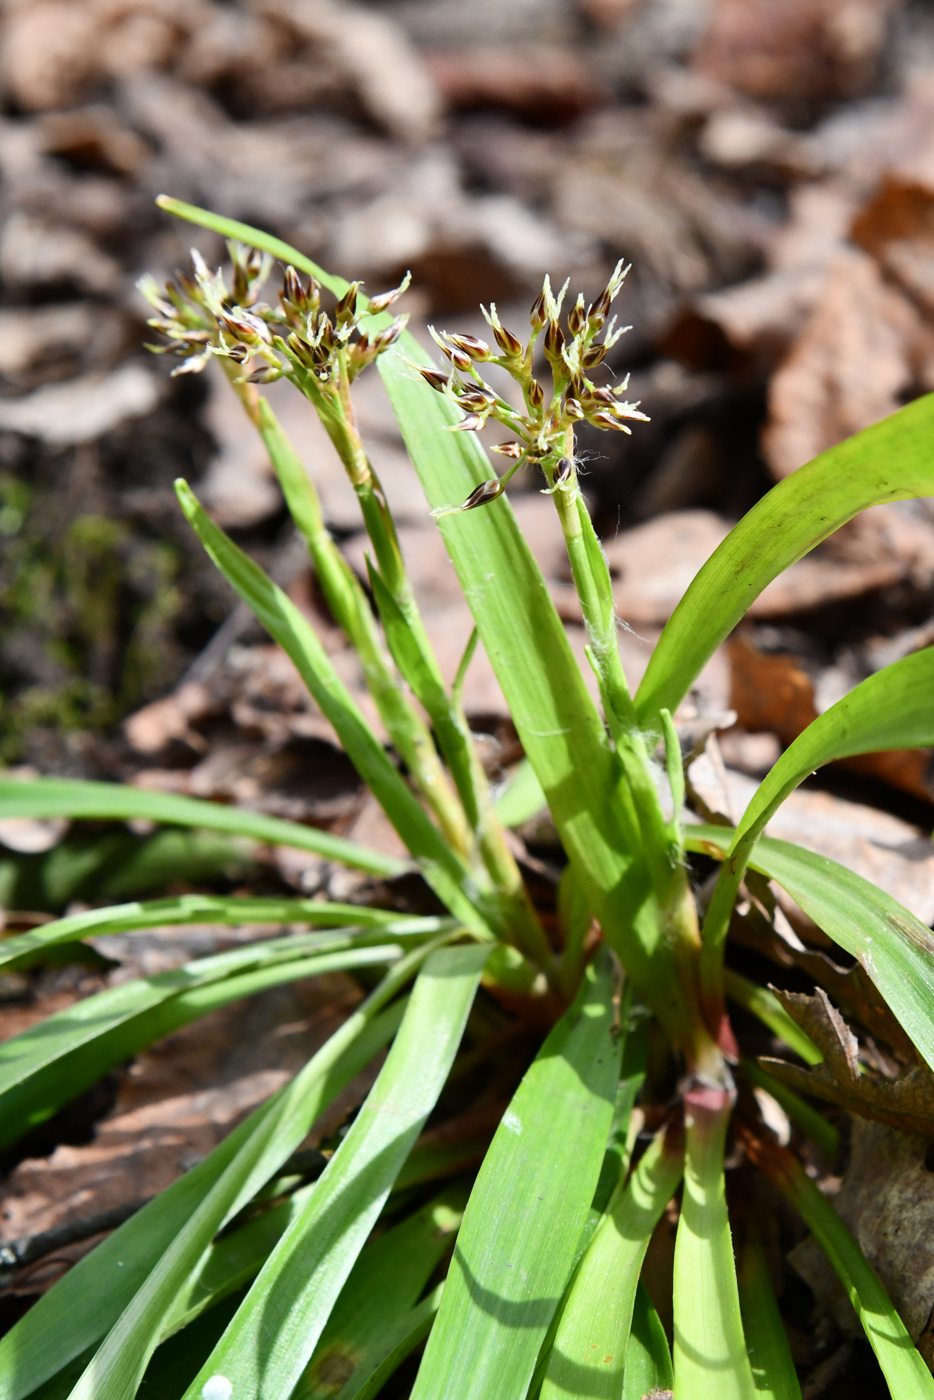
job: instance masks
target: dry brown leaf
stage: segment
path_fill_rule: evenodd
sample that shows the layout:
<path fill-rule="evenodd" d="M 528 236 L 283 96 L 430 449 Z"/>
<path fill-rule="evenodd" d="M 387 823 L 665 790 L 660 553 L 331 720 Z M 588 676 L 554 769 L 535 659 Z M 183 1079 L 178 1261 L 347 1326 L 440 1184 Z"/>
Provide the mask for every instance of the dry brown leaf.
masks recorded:
<path fill-rule="evenodd" d="M 755 98 L 787 100 L 801 99 L 812 100 L 851 97 L 865 89 L 875 74 L 876 65 L 885 37 L 885 19 L 896 0 L 715 0 L 707 31 L 694 54 L 694 65 L 702 72 Z"/>
<path fill-rule="evenodd" d="M 783 478 L 821 452 L 895 411 L 916 379 L 917 357 L 924 328 L 917 311 L 903 295 L 884 283 L 876 264 L 866 254 L 854 251 L 840 254 L 831 266 L 824 290 L 799 338 L 771 381 L 769 392 L 769 422 L 763 434 L 763 449 L 774 477 Z"/>
<path fill-rule="evenodd" d="M 431 50 L 427 56 L 429 70 L 448 106 L 457 109 L 497 108 L 507 110 L 533 122 L 553 126 L 562 125 L 606 102 L 610 96 L 581 55 L 570 48 L 550 45 L 510 46 Z"/>
<path fill-rule="evenodd" d="M 823 1064 L 808 1069 L 768 1057 L 760 1057 L 761 1064 L 781 1082 L 798 1091 L 838 1105 L 857 1115 L 912 1133 L 934 1136 L 934 1075 L 926 1065 L 918 1064 L 891 1080 L 861 1070 L 858 1040 L 820 986 L 814 996 L 771 989 L 784 1007 L 824 1054 Z"/>
<path fill-rule="evenodd" d="M 852 1232 L 864 1254 L 874 1268 L 930 1367 L 934 1361 L 930 1320 L 934 1295 L 934 1258 L 930 1226 L 934 1205 L 934 1173 L 929 1169 L 930 1139 L 855 1118 L 852 1124 L 849 1164 L 832 1203 Z M 832 1313 L 845 1332 L 856 1336 L 860 1326 L 822 1251 L 811 1238 L 792 1250 L 789 1260 L 813 1290 L 820 1304 Z"/>
<path fill-rule="evenodd" d="M 934 846 L 928 833 L 889 813 L 818 790 L 800 787 L 783 803 L 767 827 L 767 835 L 810 849 L 854 871 L 895 898 L 927 925 L 934 923 Z M 743 774 L 726 767 L 716 769 L 705 753 L 691 767 L 692 782 L 708 806 L 736 822 L 757 790 L 757 782 Z"/>

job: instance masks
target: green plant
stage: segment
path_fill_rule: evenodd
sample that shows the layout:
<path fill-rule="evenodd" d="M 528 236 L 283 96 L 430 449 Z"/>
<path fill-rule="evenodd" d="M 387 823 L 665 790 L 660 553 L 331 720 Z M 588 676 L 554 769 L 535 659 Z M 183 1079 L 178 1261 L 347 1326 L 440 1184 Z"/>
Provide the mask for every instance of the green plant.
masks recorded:
<path fill-rule="evenodd" d="M 663 634 L 635 696 L 620 666 L 609 572 L 575 478 L 574 427 L 582 418 L 616 431 L 641 414 L 593 378 L 615 332 L 606 324 L 622 271 L 591 308 L 579 298 L 566 317 L 546 281 L 525 346 L 489 312 L 494 347 L 468 336 L 436 337 L 451 366 L 439 372 L 386 311 L 397 292 L 369 300 L 271 236 L 165 198 L 163 208 L 231 238 L 232 287 L 195 257 L 195 276 L 147 293 L 183 373 L 216 355 L 265 443 L 332 613 L 360 654 L 366 681 L 404 773 L 364 721 L 301 612 L 206 516 L 187 484 L 178 483 L 180 504 L 214 562 L 290 657 L 412 855 L 410 866 L 312 829 L 208 804 L 105 785 L 46 781 L 0 782 L 0 815 L 138 817 L 302 846 L 379 876 L 416 868 L 447 910 L 445 917 L 400 918 L 392 910 L 297 900 L 190 896 L 88 911 L 5 941 L 0 964 L 21 966 L 55 943 L 176 923 L 260 921 L 308 928 L 99 995 L 0 1046 L 0 1105 L 7 1142 L 49 1116 L 78 1088 L 168 1030 L 257 989 L 325 970 L 383 964 L 385 977 L 301 1073 L 178 1182 L 111 1235 L 45 1295 L 0 1344 L 0 1395 L 123 1400 L 135 1393 L 226 1400 L 375 1396 L 428 1337 L 410 1392 L 417 1400 L 676 1395 L 679 1400 L 785 1399 L 801 1394 L 756 1235 L 745 1225 L 737 1278 L 723 1166 L 728 1137 L 787 1194 L 823 1246 L 851 1295 L 894 1397 L 934 1397 L 934 1382 L 876 1277 L 827 1201 L 762 1122 L 751 1087 L 773 1091 L 793 1120 L 832 1153 L 835 1131 L 812 1107 L 736 1050 L 726 998 L 749 1009 L 810 1065 L 822 1054 L 771 993 L 724 968 L 726 936 L 741 885 L 758 920 L 769 920 L 771 879 L 862 965 L 925 1064 L 934 1068 L 933 934 L 891 898 L 833 862 L 761 835 L 776 806 L 815 768 L 845 755 L 934 742 L 934 648 L 916 653 L 859 685 L 790 745 L 736 827 L 681 824 L 685 779 L 673 714 L 705 662 L 769 581 L 849 518 L 874 503 L 934 493 L 934 396 L 922 399 L 814 461 L 771 491 L 733 531 L 697 576 Z M 476 622 L 454 688 L 446 689 L 424 632 L 388 508 L 354 423 L 352 379 L 374 359 Z M 448 1079 L 495 1055 L 511 1032 L 475 999 L 481 980 L 493 995 L 550 1030 L 504 1113 L 468 1194 L 461 1173 L 478 1145 L 418 1138 Z M 355 487 L 371 545 L 370 600 L 326 534 L 315 490 L 259 389 L 286 376 L 312 401 Z M 502 488 L 522 462 L 541 468 L 563 528 L 603 707 L 594 705 Z M 491 659 L 528 757 L 512 789 L 494 800 L 464 719 L 460 685 L 478 641 Z M 569 861 L 558 894 L 558 933 L 550 937 L 526 890 L 503 827 L 546 802 Z M 390 1040 L 393 1046 L 368 1097 L 317 1181 L 287 1165 L 325 1105 Z M 681 1187 L 674 1267 L 674 1355 L 639 1275 L 651 1232 Z M 491 417 L 509 429 L 507 476 L 496 479 L 472 431 Z M 493 359 L 521 385 L 523 409 L 510 406 L 482 378 Z M 279 308 L 257 300 L 274 257 L 287 265 Z M 691 854 L 720 863 L 712 894 L 696 895 Z M 452 1260 L 439 1282 L 438 1219 L 448 1240 L 462 1217 Z M 425 1205 L 425 1182 L 454 1175 L 450 1191 Z M 640 1127 L 650 1122 L 655 1136 L 630 1169 Z M 543 386 L 533 355 L 538 340 L 551 383 Z M 322 287 L 337 299 L 331 315 L 321 310 Z"/>

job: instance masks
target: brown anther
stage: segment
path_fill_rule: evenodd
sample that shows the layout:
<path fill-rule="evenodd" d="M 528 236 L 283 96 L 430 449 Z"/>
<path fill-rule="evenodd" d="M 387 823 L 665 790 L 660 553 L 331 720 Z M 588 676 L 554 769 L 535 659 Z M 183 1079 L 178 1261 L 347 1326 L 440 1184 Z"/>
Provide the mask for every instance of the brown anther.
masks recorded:
<path fill-rule="evenodd" d="M 419 372 L 427 383 L 434 389 L 440 392 L 450 384 L 450 376 L 440 371 L 433 368 L 424 368 L 420 367 Z"/>
<path fill-rule="evenodd" d="M 471 493 L 460 508 L 461 511 L 468 511 L 486 504 L 501 495 L 504 489 L 504 485 L 500 479 L 494 478 L 483 483 Z"/>

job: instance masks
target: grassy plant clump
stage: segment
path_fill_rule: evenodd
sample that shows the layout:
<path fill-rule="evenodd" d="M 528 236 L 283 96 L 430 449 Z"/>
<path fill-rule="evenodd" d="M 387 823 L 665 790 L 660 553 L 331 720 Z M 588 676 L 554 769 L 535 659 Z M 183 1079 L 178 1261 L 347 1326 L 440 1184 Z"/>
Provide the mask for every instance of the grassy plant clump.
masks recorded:
<path fill-rule="evenodd" d="M 762 835 L 777 806 L 817 767 L 850 754 L 934 743 L 934 648 L 917 652 L 865 681 L 812 724 L 770 771 L 735 829 L 684 820 L 685 774 L 675 714 L 703 666 L 767 583 L 840 525 L 874 503 L 934 493 L 934 395 L 817 458 L 771 491 L 733 530 L 686 591 L 633 694 L 621 665 L 609 571 L 577 481 L 576 425 L 626 432 L 644 416 L 601 366 L 617 336 L 610 310 L 624 283 L 621 265 L 593 304 L 542 288 L 523 339 L 489 307 L 490 339 L 434 332 L 445 364 L 431 365 L 390 308 L 405 286 L 369 299 L 272 237 L 166 198 L 168 211 L 229 237 L 229 276 L 193 255 L 193 271 L 163 289 L 145 283 L 161 343 L 187 374 L 216 358 L 266 446 L 331 613 L 354 648 L 392 750 L 373 733 L 303 614 L 207 516 L 187 483 L 178 482 L 179 504 L 213 562 L 291 659 L 410 854 L 401 862 L 314 829 L 210 804 L 101 784 L 0 781 L 0 815 L 144 818 L 297 845 L 378 876 L 418 871 L 445 913 L 405 918 L 393 909 L 280 898 L 183 897 L 91 909 L 4 942 L 0 962 L 20 964 L 51 944 L 182 923 L 280 923 L 285 934 L 90 998 L 0 1047 L 2 1142 L 12 1142 L 113 1066 L 174 1028 L 263 988 L 341 968 L 383 968 L 372 992 L 305 1068 L 202 1161 L 73 1268 L 0 1342 L 0 1400 L 42 1395 L 127 1400 L 137 1392 L 188 1400 L 277 1400 L 410 1394 L 417 1400 L 638 1400 L 649 1395 L 708 1400 L 801 1396 L 760 1243 L 744 1206 L 731 1221 L 724 1162 L 743 1159 L 742 1181 L 760 1170 L 797 1209 L 844 1283 L 896 1400 L 934 1396 L 934 1382 L 872 1269 L 828 1202 L 760 1115 L 761 1092 L 769 1088 L 802 1135 L 833 1154 L 834 1129 L 740 1050 L 728 1006 L 739 1003 L 809 1065 L 822 1054 L 771 992 L 725 967 L 732 918 L 773 918 L 772 880 L 865 970 L 925 1064 L 934 1068 L 934 945 L 930 931 L 891 898 L 838 864 Z M 352 383 L 375 362 L 476 623 L 454 685 L 446 687 L 416 604 L 390 511 L 356 423 Z M 312 402 L 355 489 L 370 547 L 367 593 L 327 534 L 316 490 L 261 391 L 283 377 Z M 521 465 L 539 469 L 563 530 L 601 701 L 594 703 L 504 491 Z M 487 650 L 527 756 L 511 790 L 492 793 L 463 712 L 462 683 L 477 644 Z M 535 906 L 505 828 L 546 803 L 567 859 L 554 913 Z M 494 1132 L 439 1136 L 426 1121 L 450 1118 L 453 1089 L 484 1065 L 505 1065 L 512 1092 Z M 348 1131 L 313 1169 L 293 1156 L 337 1092 L 388 1044 L 391 1049 Z M 676 1200 L 672 1347 L 640 1275 L 652 1232 Z M 475 432 L 491 421 L 503 426 L 504 474 L 495 474 Z M 491 363 L 511 375 L 520 392 L 510 401 L 485 377 Z M 285 268 L 277 300 L 261 299 L 276 260 Z"/>

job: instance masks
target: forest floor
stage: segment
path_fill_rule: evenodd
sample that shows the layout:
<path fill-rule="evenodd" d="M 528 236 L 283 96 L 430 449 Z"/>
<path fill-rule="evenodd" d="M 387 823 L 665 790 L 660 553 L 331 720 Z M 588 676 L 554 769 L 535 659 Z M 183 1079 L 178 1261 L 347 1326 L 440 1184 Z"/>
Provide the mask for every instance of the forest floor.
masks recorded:
<path fill-rule="evenodd" d="M 177 509 L 171 481 L 185 475 L 215 516 L 313 618 L 340 673 L 367 710 L 360 671 L 318 596 L 268 462 L 220 374 L 169 378 L 167 363 L 144 351 L 146 307 L 133 284 L 147 270 L 164 281 L 195 246 L 218 261 L 221 242 L 162 216 L 152 202 L 163 191 L 272 230 L 329 268 L 382 291 L 413 271 L 404 304 L 420 337 L 427 322 L 477 334 L 482 300 L 519 331 L 545 274 L 595 296 L 620 255 L 632 263 L 620 310 L 632 327 L 608 362 L 652 419 L 626 438 L 580 434 L 585 488 L 613 571 L 624 666 L 635 684 L 681 592 L 729 528 L 778 478 L 934 386 L 934 10 L 895 0 L 399 0 L 353 6 L 321 0 L 4 0 L 0 27 L 0 761 L 20 771 L 114 779 L 256 807 L 395 851 L 397 841 L 295 676 L 202 555 Z M 128 1209 L 171 1181 L 302 1063 L 358 995 L 353 982 L 337 977 L 264 995 L 172 1037 L 86 1096 L 4 1164 L 2 1238 L 31 1241 L 32 1262 L 6 1270 L 0 1307 L 10 1320 L 88 1244 L 46 1232 Z M 692 776 L 708 807 L 734 819 L 780 749 L 864 676 L 934 639 L 934 501 L 877 506 L 771 584 L 709 666 L 685 714 L 715 728 Z M 13 929 L 94 900 L 215 884 L 355 897 L 361 884 L 310 855 L 210 844 L 159 848 L 144 836 L 0 821 L 0 902 Z M 934 924 L 934 768 L 930 751 L 854 761 L 803 787 L 771 827 L 858 870 Z M 887 1251 L 888 1284 L 920 1333 L 934 1304 L 934 1174 L 924 1166 L 927 1140 L 859 1127 L 846 1160 L 820 1168 L 871 1258 Z M 358 411 L 446 677 L 452 679 L 471 624 L 376 377 L 360 379 Z M 105 960 L 0 978 L 0 1032 L 6 1036 L 95 989 L 231 944 L 231 930 L 107 940 Z M 786 1311 L 810 1398 L 878 1393 L 850 1318 L 798 1244 Z M 366 572 L 355 498 L 308 404 L 279 384 L 270 397 L 319 487 L 328 524 L 355 570 Z M 584 632 L 552 506 L 528 471 L 511 487 L 514 506 L 582 661 Z M 521 756 L 495 676 L 481 653 L 468 671 L 465 708 L 497 778 Z M 557 855 L 539 821 L 523 831 L 529 863 L 547 883 Z M 884 1196 L 906 1221 L 900 1255 L 887 1238 Z"/>

